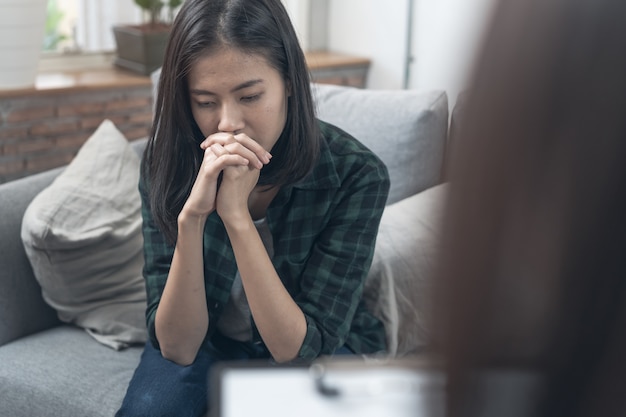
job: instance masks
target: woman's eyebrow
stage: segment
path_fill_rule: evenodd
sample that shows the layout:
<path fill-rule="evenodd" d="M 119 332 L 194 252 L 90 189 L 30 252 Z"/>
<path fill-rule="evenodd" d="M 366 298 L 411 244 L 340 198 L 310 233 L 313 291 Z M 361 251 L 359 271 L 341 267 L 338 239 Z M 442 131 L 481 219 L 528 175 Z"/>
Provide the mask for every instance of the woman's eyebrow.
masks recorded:
<path fill-rule="evenodd" d="M 250 80 L 240 84 L 231 89 L 231 93 L 236 92 L 243 89 L 251 87 L 258 84 L 263 83 L 263 79 L 253 79 L 255 80 Z M 215 93 L 208 90 L 200 89 L 190 89 L 190 93 L 193 95 L 216 95 Z"/>
<path fill-rule="evenodd" d="M 263 80 L 261 79 L 254 79 L 256 80 L 251 80 L 243 83 L 237 86 L 231 90 L 231 92 L 235 92 L 239 90 L 254 86 L 255 85 L 263 82 Z"/>

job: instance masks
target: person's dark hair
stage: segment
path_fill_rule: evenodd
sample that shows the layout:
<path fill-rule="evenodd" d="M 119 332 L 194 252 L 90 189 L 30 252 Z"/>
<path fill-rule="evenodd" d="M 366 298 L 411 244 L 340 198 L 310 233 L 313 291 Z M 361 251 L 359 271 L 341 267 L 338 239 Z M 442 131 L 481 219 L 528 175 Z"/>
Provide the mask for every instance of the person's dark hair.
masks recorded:
<path fill-rule="evenodd" d="M 152 134 L 146 149 L 142 171 L 149 188 L 150 206 L 156 224 L 172 244 L 176 238 L 176 219 L 190 192 L 203 157 L 199 143 L 205 139 L 192 117 L 188 87 L 188 73 L 198 58 L 222 46 L 233 47 L 246 52 L 262 55 L 283 77 L 289 90 L 287 118 L 283 132 L 272 150 L 272 162 L 262 169 L 259 184 L 283 186 L 295 183 L 306 176 L 317 161 L 320 144 L 319 128 L 316 120 L 310 85 L 310 78 L 304 55 L 288 15 L 280 0 L 186 0 L 176 18 L 170 36 L 158 85 Z"/>
<path fill-rule="evenodd" d="M 449 379 L 448 416 L 484 416 L 490 402 L 498 402 L 493 386 L 480 393 L 476 376 L 494 371 L 529 373 L 538 377 L 536 397 L 525 414 L 516 408 L 514 415 L 586 417 L 626 415 L 626 156 L 626 2 L 610 0 L 503 0 L 498 3 L 466 97 L 461 127 L 457 132 L 448 176 L 450 183 L 439 270 L 435 277 L 438 299 L 434 325 L 436 345 L 444 354 Z"/>

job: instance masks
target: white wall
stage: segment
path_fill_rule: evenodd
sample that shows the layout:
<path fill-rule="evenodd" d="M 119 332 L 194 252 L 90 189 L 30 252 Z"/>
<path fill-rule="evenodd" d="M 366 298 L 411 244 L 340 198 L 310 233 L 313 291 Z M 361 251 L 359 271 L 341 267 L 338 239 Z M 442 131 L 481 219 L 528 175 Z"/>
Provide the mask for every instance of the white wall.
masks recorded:
<path fill-rule="evenodd" d="M 408 5 L 408 0 L 329 0 L 328 50 L 362 56 L 372 59 L 367 86 L 376 89 L 399 89 L 403 87 L 404 72 L 406 59 L 408 19 L 407 15 Z"/>
<path fill-rule="evenodd" d="M 409 88 L 425 89 L 434 88 L 439 88 L 447 90 L 451 102 L 454 102 L 459 92 L 464 89 L 468 77 L 471 72 L 475 56 L 482 42 L 485 26 L 488 22 L 492 10 L 493 0 L 415 0 L 414 17 L 414 27 L 412 39 L 413 60 L 410 71 Z"/>
<path fill-rule="evenodd" d="M 437 88 L 448 90 L 452 104 L 458 93 L 463 87 L 481 37 L 484 25 L 490 13 L 493 0 L 413 0 L 413 33 L 410 39 L 412 63 L 408 69 L 408 88 L 427 89 Z M 373 60 L 367 88 L 378 89 L 404 89 L 408 57 L 409 27 L 408 16 L 410 0 L 329 0 L 329 25 L 328 46 L 329 50 L 365 56 Z"/>
<path fill-rule="evenodd" d="M 308 50 L 322 50 L 327 48 L 327 44 L 328 30 L 327 26 L 328 22 L 328 6 L 329 0 L 281 0 L 290 16 L 291 20 L 298 35 L 300 43 L 303 49 Z"/>
<path fill-rule="evenodd" d="M 112 30 L 112 26 L 116 24 L 132 24 L 142 22 L 142 10 L 133 3 L 126 0 L 74 0 L 75 5 L 79 18 L 75 20 L 76 26 L 76 36 L 80 48 L 86 51 L 93 51 L 114 50 L 116 46 Z"/>
<path fill-rule="evenodd" d="M 298 36 L 302 48 L 307 49 L 310 42 L 309 38 L 310 22 L 309 18 L 310 0 L 282 0 L 282 2 L 290 16 L 290 18 Z"/>

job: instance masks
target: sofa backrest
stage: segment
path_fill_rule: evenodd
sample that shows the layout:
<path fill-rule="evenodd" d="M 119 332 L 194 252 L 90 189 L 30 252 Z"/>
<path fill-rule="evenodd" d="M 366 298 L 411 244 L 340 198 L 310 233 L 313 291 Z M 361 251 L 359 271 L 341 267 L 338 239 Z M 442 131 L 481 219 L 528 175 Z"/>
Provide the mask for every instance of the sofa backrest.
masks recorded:
<path fill-rule="evenodd" d="M 40 287 L 35 278 L 30 264 L 21 241 L 20 232 L 23 214 L 33 198 L 43 189 L 49 185 L 63 169 L 59 168 L 5 183 L 0 185 L 0 250 L 0 346 L 13 340 L 55 325 L 59 323 L 54 312 L 43 300 Z"/>
<path fill-rule="evenodd" d="M 313 84 L 313 93 L 319 118 L 332 124 L 348 132 L 378 155 L 388 168 L 391 181 L 390 193 L 387 204 L 391 204 L 438 184 L 441 180 L 442 170 L 446 147 L 448 123 L 448 105 L 446 92 L 437 90 L 430 91 L 408 90 L 371 90 L 331 85 Z"/>

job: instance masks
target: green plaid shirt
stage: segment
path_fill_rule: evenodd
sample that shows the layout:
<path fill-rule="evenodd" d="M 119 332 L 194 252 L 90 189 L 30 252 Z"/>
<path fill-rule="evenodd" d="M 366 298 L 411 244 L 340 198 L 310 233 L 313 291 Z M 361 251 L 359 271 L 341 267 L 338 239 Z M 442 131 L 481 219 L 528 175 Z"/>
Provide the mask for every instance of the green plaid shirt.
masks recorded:
<path fill-rule="evenodd" d="M 282 187 L 265 213 L 272 234 L 275 253 L 272 262 L 286 288 L 304 313 L 307 324 L 307 331 L 298 359 L 309 360 L 332 352 L 345 344 L 356 353 L 371 353 L 384 350 L 386 345 L 384 328 L 381 322 L 366 310 L 362 297 L 364 282 L 371 264 L 377 232 L 389 190 L 389 179 L 386 167 L 372 152 L 346 133 L 335 127 L 319 121 L 324 138 L 319 161 L 313 171 L 303 180 L 292 186 Z M 226 231 L 218 215 L 214 212 L 207 219 L 204 234 L 204 270 L 206 285 L 206 297 L 210 320 L 208 338 L 215 330 L 215 326 L 225 305 L 228 301 L 237 266 Z M 154 323 L 156 312 L 168 274 L 174 250 L 155 226 L 150 211 L 145 187 L 141 186 L 145 263 L 144 272 L 148 295 L 147 323 L 151 341 L 157 346 Z M 253 324 L 255 338 L 260 338 Z"/>

